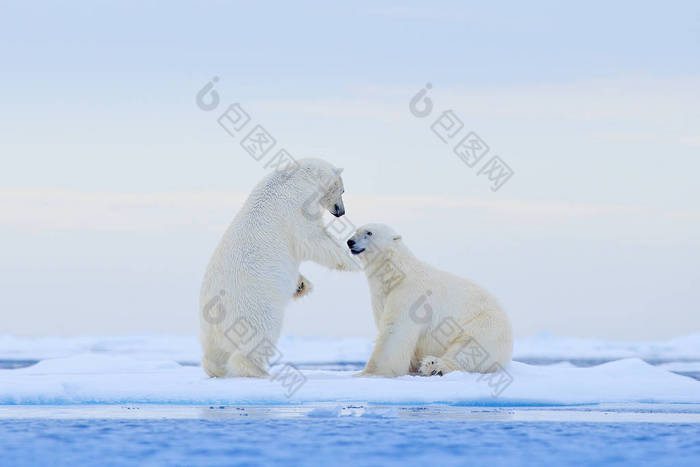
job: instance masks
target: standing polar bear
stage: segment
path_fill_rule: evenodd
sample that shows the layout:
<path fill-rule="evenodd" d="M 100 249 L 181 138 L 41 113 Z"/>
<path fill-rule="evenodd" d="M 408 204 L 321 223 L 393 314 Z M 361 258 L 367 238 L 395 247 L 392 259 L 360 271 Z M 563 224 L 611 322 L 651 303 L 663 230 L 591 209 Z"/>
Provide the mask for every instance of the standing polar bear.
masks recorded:
<path fill-rule="evenodd" d="M 435 268 L 417 259 L 403 243 L 400 236 L 389 227 L 381 224 L 368 224 L 358 229 L 347 242 L 352 254 L 357 255 L 368 265 L 365 270 L 369 284 L 374 317 L 379 333 L 375 346 L 366 367 L 358 376 L 368 375 L 397 376 L 416 372 L 423 376 L 443 375 L 454 370 L 485 373 L 498 371 L 510 361 L 512 354 L 512 331 L 508 317 L 490 294 L 475 283 Z"/>
<path fill-rule="evenodd" d="M 266 377 L 270 357 L 275 357 L 275 346 L 281 331 L 284 308 L 290 299 L 307 293 L 311 283 L 298 273 L 301 261 L 312 261 L 337 270 L 359 270 L 345 247 L 337 244 L 324 230 L 322 208 L 339 218 L 345 213 L 342 198 L 344 189 L 339 170 L 322 159 L 300 159 L 293 169 L 271 172 L 256 186 L 224 234 L 207 267 L 200 293 L 200 341 L 203 351 L 202 366 L 209 376 Z"/>

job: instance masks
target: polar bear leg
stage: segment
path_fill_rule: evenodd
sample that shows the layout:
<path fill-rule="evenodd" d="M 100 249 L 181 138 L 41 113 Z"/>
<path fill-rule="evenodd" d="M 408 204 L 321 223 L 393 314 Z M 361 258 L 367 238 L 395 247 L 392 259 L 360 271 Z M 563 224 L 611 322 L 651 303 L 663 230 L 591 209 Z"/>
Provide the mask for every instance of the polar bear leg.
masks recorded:
<path fill-rule="evenodd" d="M 228 354 L 226 354 L 226 358 L 222 360 L 214 358 L 212 356 L 205 354 L 201 361 L 202 367 L 207 375 L 211 377 L 221 377 L 226 376 L 227 371 L 225 363 L 228 358 Z"/>
<path fill-rule="evenodd" d="M 492 355 L 478 342 L 472 336 L 464 335 L 454 340 L 447 348 L 444 354 L 440 357 L 429 355 L 422 358 L 419 373 L 424 376 L 442 376 L 453 371 L 459 371 L 475 373 L 488 373 L 498 371 L 498 364 L 505 365 L 508 359 L 504 359 L 502 355 Z M 490 348 L 499 348 L 492 345 L 488 342 L 483 342 Z"/>
<path fill-rule="evenodd" d="M 229 352 L 209 342 L 206 338 L 202 338 L 202 340 L 205 344 L 203 347 L 203 355 L 201 361 L 202 367 L 208 376 L 213 377 L 222 377 L 226 375 L 226 363 L 230 356 Z"/>
<path fill-rule="evenodd" d="M 295 294 L 294 292 L 293 298 L 296 299 L 309 294 L 313 290 L 313 286 L 311 282 L 304 276 L 300 274 L 298 278 L 296 289 Z"/>
<path fill-rule="evenodd" d="M 240 353 L 236 353 L 231 355 L 226 363 L 226 376 L 231 377 L 246 377 L 265 378 L 270 376 L 266 370 L 257 366 L 248 358 Z"/>
<path fill-rule="evenodd" d="M 309 257 L 307 259 L 331 269 L 345 271 L 358 271 L 362 268 L 352 257 L 348 249 L 342 244 L 331 238 L 330 234 L 325 230 L 323 225 L 317 225 L 309 235 L 307 240 L 308 244 L 312 246 L 308 251 Z"/>
<path fill-rule="evenodd" d="M 419 373 L 424 376 L 442 376 L 455 370 L 469 372 L 473 372 L 478 371 L 478 368 L 468 368 L 469 362 L 480 359 L 482 354 L 474 347 L 475 340 L 471 336 L 465 335 L 461 335 L 449 344 L 444 354 L 440 357 L 429 355 L 422 358 Z"/>
<path fill-rule="evenodd" d="M 409 373 L 411 361 L 414 355 L 416 346 L 420 332 L 419 328 L 412 323 L 397 323 L 386 326 L 379 336 L 369 360 L 364 370 L 356 376 L 367 376 L 374 375 L 391 377 L 405 375 Z"/>

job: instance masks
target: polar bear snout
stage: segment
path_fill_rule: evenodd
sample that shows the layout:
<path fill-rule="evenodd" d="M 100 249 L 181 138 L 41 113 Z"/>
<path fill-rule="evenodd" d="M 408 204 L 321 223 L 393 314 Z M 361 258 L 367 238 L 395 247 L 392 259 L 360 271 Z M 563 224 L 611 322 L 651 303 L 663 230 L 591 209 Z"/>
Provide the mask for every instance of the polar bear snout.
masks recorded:
<path fill-rule="evenodd" d="M 347 242 L 347 244 L 350 249 L 351 253 L 356 255 L 361 253 L 367 249 L 371 248 L 378 252 L 382 252 L 387 248 L 392 246 L 394 241 L 399 240 L 401 237 L 388 226 L 381 224 L 366 224 L 356 230 Z"/>
<path fill-rule="evenodd" d="M 356 241 L 352 238 L 347 241 L 347 244 L 352 254 L 355 255 L 362 253 L 365 249 L 365 248 L 357 246 L 356 248 Z"/>
<path fill-rule="evenodd" d="M 339 202 L 341 203 L 338 203 L 334 204 L 332 214 L 336 217 L 340 217 L 344 215 L 345 214 L 345 210 L 342 201 Z"/>

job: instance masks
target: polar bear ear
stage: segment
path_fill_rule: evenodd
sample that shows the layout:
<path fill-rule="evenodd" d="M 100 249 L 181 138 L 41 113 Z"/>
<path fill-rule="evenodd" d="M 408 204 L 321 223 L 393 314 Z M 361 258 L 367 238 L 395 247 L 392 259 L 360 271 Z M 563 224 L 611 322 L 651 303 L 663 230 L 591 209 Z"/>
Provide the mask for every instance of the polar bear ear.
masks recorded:
<path fill-rule="evenodd" d="M 341 175 L 342 171 L 343 173 L 344 168 L 339 168 L 337 169 L 336 170 L 336 175 Z"/>
<path fill-rule="evenodd" d="M 393 240 L 396 241 L 400 240 L 402 237 L 401 235 L 397 235 L 393 237 Z"/>

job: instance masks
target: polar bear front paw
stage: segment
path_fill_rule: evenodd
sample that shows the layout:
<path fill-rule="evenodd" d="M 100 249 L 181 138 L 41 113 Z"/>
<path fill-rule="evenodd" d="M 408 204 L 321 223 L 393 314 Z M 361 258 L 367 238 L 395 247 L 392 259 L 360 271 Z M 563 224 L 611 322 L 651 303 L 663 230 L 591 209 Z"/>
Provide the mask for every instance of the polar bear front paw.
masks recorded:
<path fill-rule="evenodd" d="M 421 364 L 419 370 L 420 375 L 425 376 L 432 376 L 437 375 L 442 376 L 450 371 L 440 358 L 432 356 L 426 356 L 421 360 Z"/>
<path fill-rule="evenodd" d="M 299 298 L 310 293 L 312 291 L 313 287 L 311 283 L 308 279 L 301 275 L 299 275 L 297 286 L 293 298 Z"/>

